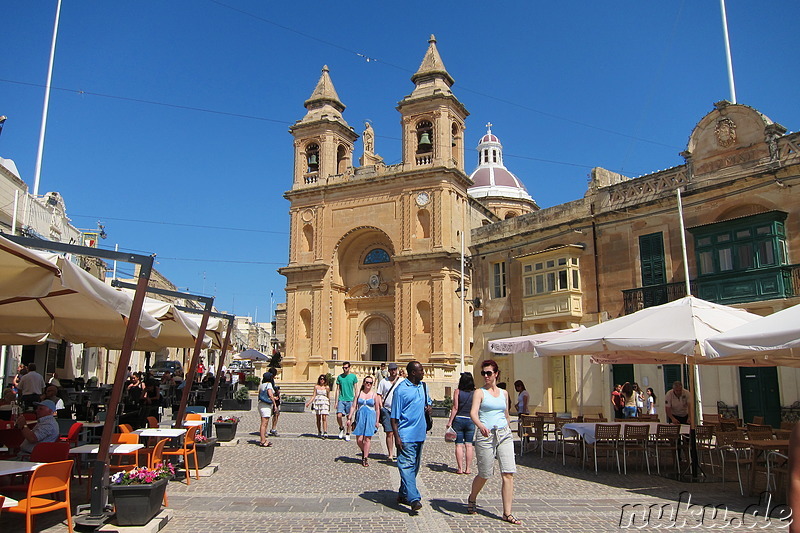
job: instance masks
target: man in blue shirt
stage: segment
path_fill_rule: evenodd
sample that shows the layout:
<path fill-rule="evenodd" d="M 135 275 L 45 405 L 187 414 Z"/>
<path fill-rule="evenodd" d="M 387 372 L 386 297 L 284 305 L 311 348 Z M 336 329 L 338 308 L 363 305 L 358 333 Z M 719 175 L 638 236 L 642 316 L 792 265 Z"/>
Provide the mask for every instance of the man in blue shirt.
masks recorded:
<path fill-rule="evenodd" d="M 431 400 L 427 393 L 426 387 L 421 383 L 424 373 L 421 363 L 412 360 L 407 366 L 408 378 L 397 385 L 393 396 L 391 414 L 391 424 L 396 439 L 397 455 L 397 463 L 401 480 L 397 502 L 409 504 L 412 511 L 418 511 L 422 507 L 420 494 L 417 488 L 416 479 L 421 463 L 421 453 L 427 432 L 426 427 L 425 412 L 430 411 Z"/>

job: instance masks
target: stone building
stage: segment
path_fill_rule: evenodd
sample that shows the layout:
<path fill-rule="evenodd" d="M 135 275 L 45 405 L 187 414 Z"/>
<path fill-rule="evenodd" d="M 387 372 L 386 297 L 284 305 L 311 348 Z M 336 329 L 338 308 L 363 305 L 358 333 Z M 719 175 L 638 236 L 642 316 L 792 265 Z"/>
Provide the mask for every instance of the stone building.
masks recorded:
<path fill-rule="evenodd" d="M 636 381 L 643 387 L 652 386 L 660 400 L 675 379 L 687 380 L 684 365 L 594 365 L 578 357 L 532 359 L 530 354 L 498 356 L 487 353 L 487 342 L 493 339 L 549 331 L 583 324 L 587 326 L 685 296 L 685 281 L 676 190 L 682 191 L 689 273 L 693 295 L 713 302 L 740 307 L 764 316 L 800 302 L 800 268 L 791 261 L 800 249 L 800 165 L 799 134 L 786 134 L 786 129 L 750 107 L 722 101 L 694 127 L 683 155 L 686 164 L 633 179 L 595 167 L 584 198 L 475 229 L 472 233 L 473 285 L 484 300 L 484 316 L 476 319 L 473 359 L 497 358 L 508 380 L 523 379 L 531 395 L 532 409 L 572 413 L 601 411 L 610 414 L 610 390 L 617 382 Z M 800 399 L 797 370 L 785 368 L 741 368 L 729 367 L 700 367 L 704 412 L 715 413 L 718 401 L 735 408 L 746 421 L 761 413 L 774 425 L 780 421 L 781 409 Z M 506 275 L 502 280 L 495 276 L 499 264 Z"/>

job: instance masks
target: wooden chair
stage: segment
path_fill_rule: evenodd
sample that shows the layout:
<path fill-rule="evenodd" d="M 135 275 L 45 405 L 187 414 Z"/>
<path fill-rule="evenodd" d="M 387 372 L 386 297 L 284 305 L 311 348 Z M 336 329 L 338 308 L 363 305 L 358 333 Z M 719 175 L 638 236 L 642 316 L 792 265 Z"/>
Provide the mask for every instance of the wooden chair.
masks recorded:
<path fill-rule="evenodd" d="M 747 424 L 747 440 L 773 440 L 773 431 L 771 427 L 766 425 Z"/>
<path fill-rule="evenodd" d="M 740 428 L 736 420 L 721 419 L 719 423 L 719 431 L 726 432 L 736 431 Z"/>
<path fill-rule="evenodd" d="M 707 423 L 713 425 L 718 425 L 720 422 L 720 414 L 714 414 L 704 413 L 702 416 L 702 423 L 705 424 Z"/>
<path fill-rule="evenodd" d="M 658 424 L 657 429 L 652 442 L 656 452 L 657 471 L 660 475 L 660 451 L 674 452 L 675 464 L 677 470 L 679 465 L 678 447 L 678 443 L 680 436 L 680 425 L 662 424 Z"/>
<path fill-rule="evenodd" d="M 643 462 L 646 462 L 648 474 L 650 474 L 649 459 L 649 425 L 625 424 L 622 441 L 623 449 L 623 454 L 624 472 L 627 476 L 627 457 L 630 452 L 640 452 L 642 456 Z"/>
<path fill-rule="evenodd" d="M 607 423 L 608 421 L 605 417 L 599 416 L 601 417 L 584 417 L 583 422 L 588 423 Z"/>
<path fill-rule="evenodd" d="M 519 415 L 519 435 L 521 440 L 520 445 L 520 456 L 527 452 L 533 441 L 540 448 L 540 457 L 543 457 L 544 420 L 541 416 L 527 415 Z"/>
<path fill-rule="evenodd" d="M 554 435 L 554 429 L 556 414 L 555 412 L 535 412 L 535 416 L 539 416 L 543 418 L 544 426 L 544 439 L 548 439 L 548 435 Z"/>
<path fill-rule="evenodd" d="M 578 434 L 568 437 L 563 434 L 563 426 L 568 423 L 574 423 L 578 420 L 575 418 L 555 418 L 555 425 L 556 451 L 556 457 L 557 459 L 559 443 L 561 447 L 562 459 L 562 465 L 565 465 L 565 448 L 568 443 L 576 450 L 580 447 L 580 439 Z M 578 457 L 577 450 L 575 454 L 576 459 Z"/>
<path fill-rule="evenodd" d="M 699 461 L 702 465 L 703 460 L 702 459 L 703 452 L 707 452 L 713 475 L 714 471 L 714 452 L 716 448 L 713 442 L 714 436 L 716 429 L 715 425 L 707 424 L 709 425 L 696 426 L 696 441 L 699 459 Z"/>
<path fill-rule="evenodd" d="M 70 489 L 71 472 L 74 463 L 70 460 L 40 465 L 33 473 L 28 488 L 26 498 L 20 500 L 16 506 L 6 508 L 5 511 L 25 515 L 26 521 L 26 532 L 31 533 L 35 531 L 33 527 L 33 516 L 62 509 L 66 510 L 68 531 L 72 533 L 73 529 L 72 524 Z M 53 495 L 64 492 L 64 501 L 41 497 L 47 495 Z"/>
<path fill-rule="evenodd" d="M 608 462 L 609 451 L 613 451 L 616 457 L 618 473 L 621 473 L 619 458 L 619 448 L 618 448 L 621 424 L 597 424 L 595 427 L 595 439 L 593 443 L 586 442 L 584 449 L 584 464 L 587 456 L 587 448 L 592 448 L 594 459 L 595 473 L 598 474 L 597 455 L 597 451 L 601 450 L 606 452 L 606 461 Z"/>
<path fill-rule="evenodd" d="M 716 433 L 716 446 L 719 453 L 722 470 L 722 482 L 724 487 L 725 477 L 726 454 L 732 454 L 736 465 L 737 477 L 741 495 L 744 495 L 743 490 L 741 474 L 741 466 L 750 467 L 749 449 L 736 444 L 735 441 L 739 441 L 744 440 L 744 432 L 741 430 L 734 431 L 721 431 Z"/>
<path fill-rule="evenodd" d="M 753 418 L 753 422 L 751 423 L 758 425 L 764 425 L 765 421 L 763 416 L 754 416 Z"/>
<path fill-rule="evenodd" d="M 199 465 L 197 453 L 195 446 L 195 436 L 199 426 L 191 426 L 187 431 L 184 436 L 183 446 L 179 448 L 164 449 L 163 455 L 167 456 L 174 455 L 178 455 L 183 456 L 187 486 L 190 484 L 190 474 L 189 455 L 193 456 L 195 465 L 196 479 L 199 480 Z"/>

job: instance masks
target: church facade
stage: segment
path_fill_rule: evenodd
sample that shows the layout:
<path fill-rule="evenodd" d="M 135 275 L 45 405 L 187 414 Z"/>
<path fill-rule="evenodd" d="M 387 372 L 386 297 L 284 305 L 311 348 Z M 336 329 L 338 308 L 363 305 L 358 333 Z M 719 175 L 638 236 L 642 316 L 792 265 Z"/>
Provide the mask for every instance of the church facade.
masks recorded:
<path fill-rule="evenodd" d="M 531 354 L 491 354 L 486 346 L 490 340 L 594 324 L 685 296 L 685 264 L 694 296 L 766 315 L 800 302 L 800 266 L 792 262 L 800 247 L 800 134 L 792 133 L 749 106 L 719 102 L 692 130 L 682 165 L 632 179 L 601 168 L 593 168 L 584 197 L 541 210 L 522 183 L 504 164 L 501 142 L 489 126 L 477 143 L 478 167 L 466 174 L 464 134 L 468 112 L 452 91 L 453 79 L 447 71 L 432 37 L 419 70 L 411 77 L 415 89 L 398 104 L 402 128 L 402 163 L 387 166 L 374 151 L 374 133 L 368 123 L 362 135 L 363 153 L 354 163 L 357 135 L 343 117 L 344 109 L 326 67 L 306 104 L 307 114 L 290 128 L 294 141 L 293 187 L 284 195 L 291 202 L 289 264 L 279 271 L 287 277 L 286 334 L 283 381 L 310 384 L 325 372 L 338 373 L 341 361 L 351 361 L 358 376 L 374 373 L 382 361 L 422 361 L 433 397 L 442 399 L 455 387 L 461 367 L 469 371 L 486 358 L 497 359 L 505 382 L 524 381 L 531 396 L 531 409 L 572 414 L 609 413 L 612 385 L 636 380 L 643 389 L 651 386 L 661 400 L 673 380 L 681 379 L 692 390 L 685 365 L 594 365 L 588 357 L 533 359 Z M 729 367 L 700 368 L 704 412 L 730 408 L 743 419 L 763 412 L 774 425 L 800 397 L 800 371 L 786 368 Z M 685 231 L 681 230 L 676 191 L 682 191 Z"/>

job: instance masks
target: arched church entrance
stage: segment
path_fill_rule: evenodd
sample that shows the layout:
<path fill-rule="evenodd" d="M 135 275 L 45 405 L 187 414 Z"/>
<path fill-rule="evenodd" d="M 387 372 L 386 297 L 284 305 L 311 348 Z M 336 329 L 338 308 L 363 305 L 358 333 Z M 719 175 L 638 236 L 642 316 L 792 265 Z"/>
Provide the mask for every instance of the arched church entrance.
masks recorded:
<path fill-rule="evenodd" d="M 390 325 L 383 317 L 372 317 L 365 322 L 363 330 L 365 354 L 370 361 L 390 361 L 390 347 L 392 338 Z"/>

